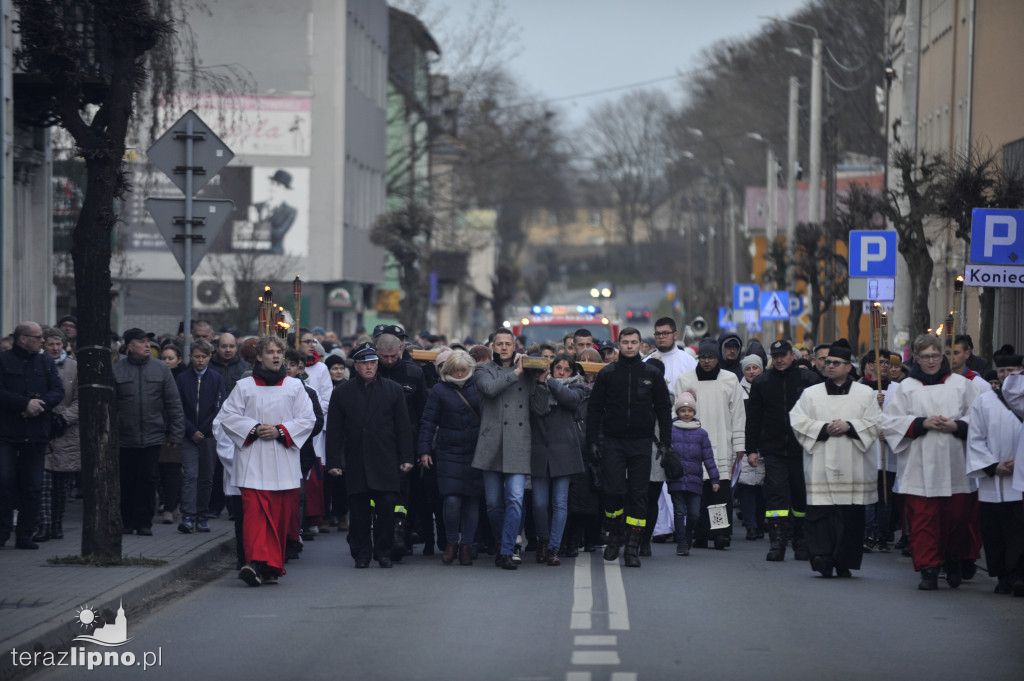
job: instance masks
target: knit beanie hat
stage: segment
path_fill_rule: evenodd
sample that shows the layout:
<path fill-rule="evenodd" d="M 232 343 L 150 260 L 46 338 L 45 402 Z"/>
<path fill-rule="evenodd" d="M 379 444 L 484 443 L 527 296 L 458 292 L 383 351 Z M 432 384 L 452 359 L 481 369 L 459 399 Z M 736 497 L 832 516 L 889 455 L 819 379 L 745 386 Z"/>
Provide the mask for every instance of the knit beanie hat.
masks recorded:
<path fill-rule="evenodd" d="M 693 392 L 689 391 L 684 391 L 675 401 L 673 413 L 678 413 L 680 408 L 686 406 L 696 410 L 696 398 Z"/>
<path fill-rule="evenodd" d="M 755 365 L 763 370 L 764 366 L 762 359 L 758 355 L 754 354 L 750 354 L 741 359 L 740 362 L 741 367 L 745 369 L 748 365 Z"/>

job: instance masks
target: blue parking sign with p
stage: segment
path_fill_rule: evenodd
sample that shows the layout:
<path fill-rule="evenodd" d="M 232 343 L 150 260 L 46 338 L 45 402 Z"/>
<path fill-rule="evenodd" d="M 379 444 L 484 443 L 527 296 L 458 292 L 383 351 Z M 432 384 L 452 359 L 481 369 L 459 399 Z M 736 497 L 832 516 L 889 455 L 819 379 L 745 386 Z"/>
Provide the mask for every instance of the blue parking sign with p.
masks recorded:
<path fill-rule="evenodd" d="M 758 310 L 759 296 L 759 286 L 755 284 L 734 284 L 733 301 L 733 309 L 740 310 Z"/>
<path fill-rule="evenodd" d="M 897 232 L 890 230 L 857 230 L 849 232 L 849 277 L 891 278 L 896 276 L 897 262 Z"/>
<path fill-rule="evenodd" d="M 994 209 L 973 209 L 972 214 L 970 253 L 970 262 L 975 263 L 1001 265 L 1018 265 L 1024 254 L 1024 210 Z"/>

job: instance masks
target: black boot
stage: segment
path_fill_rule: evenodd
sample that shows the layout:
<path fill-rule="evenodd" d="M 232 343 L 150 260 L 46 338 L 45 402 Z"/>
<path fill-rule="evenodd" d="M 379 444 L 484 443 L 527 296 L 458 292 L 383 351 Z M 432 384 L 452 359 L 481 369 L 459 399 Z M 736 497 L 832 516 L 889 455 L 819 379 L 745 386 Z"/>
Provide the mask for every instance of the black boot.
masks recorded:
<path fill-rule="evenodd" d="M 406 554 L 407 548 L 405 533 L 406 529 L 406 518 L 396 516 L 394 526 L 393 541 L 390 553 L 391 560 L 396 563 L 401 561 Z"/>
<path fill-rule="evenodd" d="M 685 534 L 685 531 L 677 531 L 676 536 L 676 556 L 689 556 L 689 542 Z"/>
<path fill-rule="evenodd" d="M 52 539 L 60 539 L 64 538 L 62 519 L 60 520 L 54 520 L 51 525 L 51 530 L 50 534 Z"/>
<path fill-rule="evenodd" d="M 949 587 L 955 589 L 960 586 L 963 580 L 962 571 L 962 567 L 960 559 L 950 559 L 945 563 L 946 580 Z"/>
<path fill-rule="evenodd" d="M 804 519 L 798 517 L 793 519 L 793 539 L 792 543 L 794 551 L 794 559 L 798 560 L 807 561 L 810 559 L 810 554 L 804 542 L 803 527 Z"/>
<path fill-rule="evenodd" d="M 576 558 L 579 554 L 579 547 L 583 537 L 584 527 L 582 523 L 573 521 L 570 531 L 564 545 L 565 546 L 564 555 L 568 557 Z"/>
<path fill-rule="evenodd" d="M 624 554 L 624 565 L 627 567 L 641 567 L 641 563 L 639 557 L 639 551 L 643 533 L 643 528 L 633 525 L 628 525 L 626 529 L 626 544 Z"/>
<path fill-rule="evenodd" d="M 939 567 L 930 567 L 921 569 L 921 580 L 918 586 L 918 590 L 937 590 L 938 586 L 938 577 Z"/>
<path fill-rule="evenodd" d="M 606 518 L 605 528 L 608 534 L 607 543 L 603 553 L 604 560 L 609 561 L 613 561 L 618 559 L 620 551 L 624 538 L 624 517 L 621 515 L 615 518 Z"/>
<path fill-rule="evenodd" d="M 769 520 L 769 527 L 770 549 L 766 557 L 767 561 L 775 562 L 784 561 L 786 549 L 786 524 L 783 518 L 773 518 Z"/>

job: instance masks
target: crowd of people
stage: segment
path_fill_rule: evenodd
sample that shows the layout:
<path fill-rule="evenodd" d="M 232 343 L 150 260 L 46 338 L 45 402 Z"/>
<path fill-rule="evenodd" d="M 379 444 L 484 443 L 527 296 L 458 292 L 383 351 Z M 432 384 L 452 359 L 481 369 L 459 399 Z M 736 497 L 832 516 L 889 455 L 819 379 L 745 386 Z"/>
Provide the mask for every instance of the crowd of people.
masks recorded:
<path fill-rule="evenodd" d="M 982 549 L 997 592 L 1024 597 L 1024 471 L 1013 464 L 1024 443 L 1024 359 L 1006 345 L 989 362 L 974 355 L 971 338 L 916 337 L 906 358 L 883 349 L 858 357 L 844 338 L 807 349 L 783 337 L 767 345 L 728 332 L 682 348 L 673 318 L 657 319 L 651 339 L 630 326 L 619 331 L 617 342 L 597 345 L 589 329 L 528 347 L 507 328 L 499 328 L 484 342 L 451 342 L 424 332 L 410 339 L 398 325 L 378 325 L 372 333 L 342 340 L 318 326 L 282 337 L 243 338 L 196 321 L 185 357 L 180 336 L 160 338 L 137 327 L 124 332 L 114 369 L 120 453 L 121 515 L 125 533 L 151 536 L 154 522 L 176 524 L 181 533 L 206 532 L 225 509 L 236 527 L 239 577 L 251 586 L 275 583 L 318 533 L 345 530 L 354 567 L 393 567 L 422 543 L 424 556 L 440 552 L 441 564 L 471 565 L 484 552 L 503 570 L 517 570 L 530 552 L 538 563 L 553 567 L 583 551 L 603 550 L 603 559 L 638 568 L 654 542 L 671 540 L 679 557 L 695 549 L 728 550 L 733 540 L 733 517 L 741 519 L 747 541 L 768 540 L 767 561 L 784 561 L 788 548 L 823 578 L 850 577 L 866 552 L 899 550 L 912 557 L 921 590 L 936 590 L 941 576 L 952 589 L 974 576 Z M 11 349 L 0 353 L 0 541 L 26 550 L 63 537 L 63 512 L 80 468 L 74 317 L 66 317 L 51 329 L 26 321 L 15 328 Z"/>

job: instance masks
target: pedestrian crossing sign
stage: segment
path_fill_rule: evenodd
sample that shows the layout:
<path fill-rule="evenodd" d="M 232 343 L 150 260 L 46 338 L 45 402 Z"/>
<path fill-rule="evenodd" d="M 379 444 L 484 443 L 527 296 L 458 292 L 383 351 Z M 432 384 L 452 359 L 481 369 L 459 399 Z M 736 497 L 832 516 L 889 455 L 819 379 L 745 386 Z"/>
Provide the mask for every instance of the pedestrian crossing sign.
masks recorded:
<path fill-rule="evenodd" d="M 762 321 L 785 321 L 790 318 L 789 297 L 789 293 L 781 291 L 762 291 L 760 294 L 760 317 Z"/>

